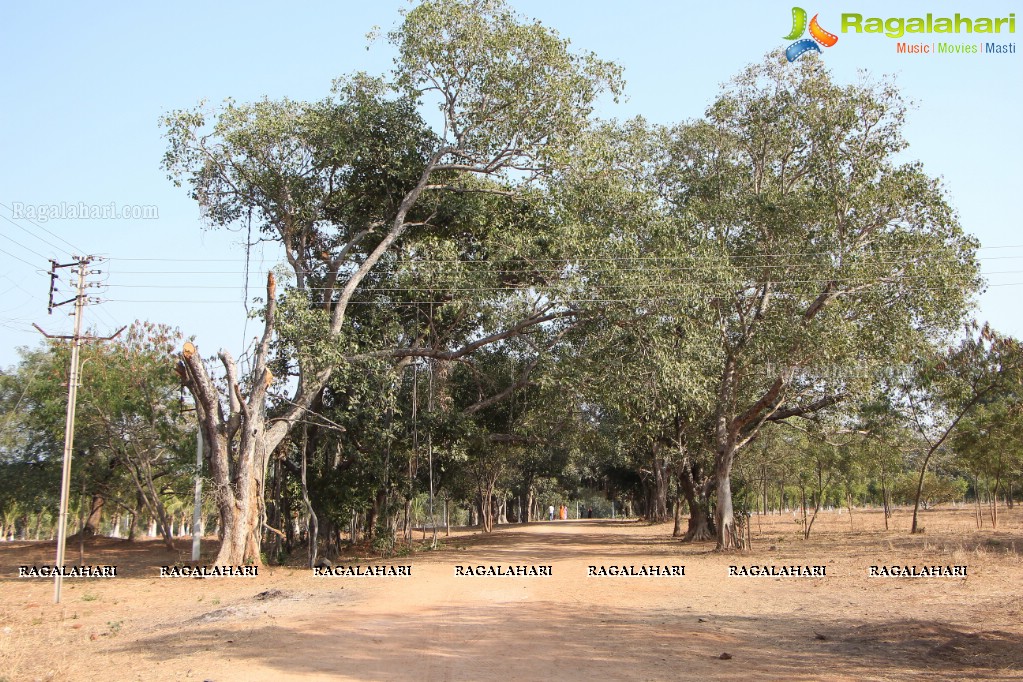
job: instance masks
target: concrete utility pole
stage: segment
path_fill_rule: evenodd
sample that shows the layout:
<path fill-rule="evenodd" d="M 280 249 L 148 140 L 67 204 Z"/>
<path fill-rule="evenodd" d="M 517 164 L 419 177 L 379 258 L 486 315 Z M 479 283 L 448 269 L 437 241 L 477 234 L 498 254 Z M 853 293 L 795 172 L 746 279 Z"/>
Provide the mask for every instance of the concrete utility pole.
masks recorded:
<path fill-rule="evenodd" d="M 75 414 L 79 379 L 79 354 L 82 340 L 95 340 L 81 336 L 81 326 L 84 307 L 87 301 L 85 294 L 87 274 L 98 274 L 98 270 L 90 273 L 87 269 L 93 260 L 93 256 L 75 257 L 75 262 L 63 264 L 51 260 L 51 282 L 48 311 L 52 314 L 53 309 L 71 302 L 75 303 L 73 336 L 50 335 L 37 325 L 32 325 L 47 338 L 71 339 L 72 347 L 68 386 L 68 401 L 66 415 L 61 491 L 58 521 L 58 530 L 55 567 L 54 602 L 60 603 L 66 539 L 67 514 L 69 497 L 71 465 L 74 437 Z M 57 276 L 56 269 L 61 268 L 77 266 L 77 271 L 71 271 L 78 276 L 76 297 L 55 304 L 53 298 Z M 99 340 L 110 340 L 125 330 L 123 326 L 117 333 Z"/>
<path fill-rule="evenodd" d="M 55 568 L 54 603 L 60 603 L 66 539 L 66 524 L 70 483 L 71 463 L 73 448 L 75 415 L 77 395 L 82 314 L 85 303 L 85 284 L 86 268 L 92 260 L 87 257 L 77 260 L 78 270 L 77 294 L 73 300 L 75 304 L 74 317 L 74 331 L 71 337 L 72 347 L 69 376 L 62 472 Z M 51 272 L 54 279 L 56 267 L 60 267 L 54 262 Z"/>

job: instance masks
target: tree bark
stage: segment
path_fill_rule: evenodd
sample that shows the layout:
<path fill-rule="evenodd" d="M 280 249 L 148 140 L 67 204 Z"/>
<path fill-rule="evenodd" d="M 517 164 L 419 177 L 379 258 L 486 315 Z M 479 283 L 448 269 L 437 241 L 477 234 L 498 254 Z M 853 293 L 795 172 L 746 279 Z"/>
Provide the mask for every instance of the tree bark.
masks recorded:
<path fill-rule="evenodd" d="M 179 371 L 194 398 L 210 467 L 223 541 L 214 564 L 220 566 L 252 564 L 262 566 L 261 549 L 263 517 L 263 490 L 270 454 L 287 435 L 291 423 L 278 422 L 267 432 L 265 397 L 273 377 L 267 366 L 276 303 L 275 278 L 269 273 L 267 281 L 267 308 L 262 339 L 257 349 L 248 397 L 244 396 L 234 360 L 225 349 L 218 353 L 226 374 L 227 412 L 218 389 L 194 345 L 186 342 Z"/>
<path fill-rule="evenodd" d="M 730 482 L 731 455 L 720 456 L 716 466 L 716 492 L 715 520 L 717 539 L 716 549 L 721 550 L 741 549 L 743 543 L 735 521 Z"/>
<path fill-rule="evenodd" d="M 104 496 L 99 493 L 94 493 L 91 500 L 90 511 L 81 532 L 87 537 L 90 537 L 99 534 L 103 510 L 106 501 Z"/>
<path fill-rule="evenodd" d="M 715 538 L 715 529 L 711 516 L 710 492 L 714 487 L 713 479 L 702 475 L 701 467 L 696 463 L 684 458 L 677 475 L 680 490 L 689 508 L 689 515 L 687 531 L 682 538 L 682 542 L 689 542 L 710 540 Z"/>
<path fill-rule="evenodd" d="M 674 510 L 674 523 L 672 535 L 674 537 L 678 537 L 682 535 L 681 528 L 681 511 L 683 504 L 683 498 L 681 494 L 675 501 Z"/>
<path fill-rule="evenodd" d="M 669 517 L 667 503 L 671 466 L 668 458 L 663 455 L 664 448 L 656 441 L 652 447 L 652 459 L 653 477 L 652 498 L 647 510 L 647 518 L 654 523 L 662 523 L 668 521 Z"/>

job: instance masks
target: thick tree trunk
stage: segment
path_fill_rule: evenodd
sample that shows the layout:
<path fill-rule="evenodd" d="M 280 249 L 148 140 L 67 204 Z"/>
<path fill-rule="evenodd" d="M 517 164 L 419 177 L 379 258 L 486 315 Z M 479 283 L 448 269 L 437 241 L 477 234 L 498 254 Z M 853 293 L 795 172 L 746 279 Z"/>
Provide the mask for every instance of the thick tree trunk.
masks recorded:
<path fill-rule="evenodd" d="M 730 480 L 730 475 L 737 448 L 736 440 L 738 427 L 733 423 L 734 419 L 728 414 L 727 409 L 734 395 L 736 376 L 736 360 L 729 356 L 726 360 L 718 398 L 719 404 L 714 426 L 714 449 L 715 453 L 714 470 L 716 504 L 714 513 L 716 536 L 716 549 L 720 551 L 740 548 L 741 544 L 734 517 Z"/>
<path fill-rule="evenodd" d="M 686 533 L 681 540 L 684 542 L 689 542 L 710 540 L 715 538 L 715 528 L 709 510 L 700 504 L 696 506 L 690 506 L 690 515 Z"/>
<path fill-rule="evenodd" d="M 180 374 L 194 397 L 213 482 L 213 494 L 217 503 L 222 542 L 214 564 L 219 566 L 253 564 L 262 565 L 261 548 L 263 522 L 263 489 L 270 455 L 284 439 L 294 422 L 304 410 L 301 406 L 291 409 L 288 420 L 277 420 L 268 432 L 265 419 L 267 390 L 274 378 L 267 366 L 276 300 L 274 276 L 269 273 L 267 281 L 267 304 L 263 336 L 257 348 L 253 371 L 247 383 L 248 395 L 244 394 L 235 362 L 227 351 L 221 350 L 219 356 L 225 370 L 226 396 L 221 393 L 193 344 L 186 343 L 181 355 Z M 304 376 L 294 402 L 310 405 L 330 375 L 311 377 L 315 390 L 308 390 Z"/>
<path fill-rule="evenodd" d="M 735 520 L 732 498 L 730 479 L 731 468 L 734 457 L 734 447 L 730 442 L 723 444 L 716 454 L 715 469 L 715 489 L 716 501 L 714 517 L 716 530 L 716 550 L 727 550 L 742 549 L 744 544 L 740 529 Z"/>
<path fill-rule="evenodd" d="M 730 485 L 730 472 L 725 468 L 718 468 L 717 473 L 715 519 L 717 530 L 717 550 L 739 549 L 741 545 L 735 520 Z"/>
<path fill-rule="evenodd" d="M 711 517 L 710 492 L 713 488 L 713 480 L 703 476 L 699 464 L 684 460 L 678 471 L 677 479 L 679 483 L 679 487 L 689 509 L 689 515 L 687 531 L 682 538 L 682 542 L 704 541 L 715 538 L 714 526 Z"/>

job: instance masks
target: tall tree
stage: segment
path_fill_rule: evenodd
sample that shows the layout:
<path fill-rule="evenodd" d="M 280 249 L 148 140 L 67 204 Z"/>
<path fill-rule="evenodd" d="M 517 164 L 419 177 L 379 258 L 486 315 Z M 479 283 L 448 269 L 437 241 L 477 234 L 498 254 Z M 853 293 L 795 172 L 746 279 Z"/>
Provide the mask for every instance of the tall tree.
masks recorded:
<path fill-rule="evenodd" d="M 959 430 L 962 423 L 972 416 L 973 422 L 958 444 L 969 451 L 972 438 L 981 435 L 975 430 L 979 427 L 990 435 L 977 421 L 990 416 L 985 409 L 978 414 L 978 408 L 997 405 L 999 398 L 1006 398 L 1011 406 L 1013 395 L 1023 380 L 1023 350 L 1014 338 L 1001 336 L 987 325 L 981 326 L 974 322 L 966 326 L 966 335 L 958 344 L 920 358 L 915 364 L 911 380 L 903 389 L 907 419 L 924 443 L 915 495 L 911 533 L 918 532 L 919 511 L 928 466 L 932 458 Z M 997 473 L 1005 460 L 1002 449 L 1008 445 L 995 439 L 993 444 Z"/>
<path fill-rule="evenodd" d="M 696 244 L 717 272 L 712 316 L 705 320 L 705 330 L 717 341 L 716 398 L 709 437 L 713 446 L 718 548 L 727 549 L 740 544 L 732 507 L 731 472 L 736 457 L 769 422 L 811 417 L 858 391 L 875 366 L 909 361 L 926 337 L 952 329 L 962 318 L 978 283 L 975 240 L 964 234 L 938 182 L 924 174 L 920 163 L 899 163 L 895 157 L 908 146 L 902 135 L 906 107 L 890 83 L 837 85 L 817 58 L 790 64 L 776 53 L 738 75 L 708 109 L 704 119 L 677 126 L 669 134 L 669 154 L 660 173 L 662 195 L 689 230 L 679 238 Z"/>
<path fill-rule="evenodd" d="M 434 217 L 446 194 L 483 192 L 509 195 L 556 170 L 564 150 L 587 125 L 593 101 L 605 90 L 619 91 L 619 71 L 615 65 L 569 51 L 567 41 L 540 24 L 525 21 L 495 0 L 435 0 L 406 11 L 401 27 L 388 36 L 398 52 L 394 87 L 361 75 L 338 83 L 333 99 L 311 104 L 266 101 L 246 106 L 226 104 L 210 129 L 199 110 L 174 112 L 165 119 L 169 148 L 163 163 L 177 182 L 187 182 L 213 225 L 228 225 L 251 215 L 263 233 L 282 244 L 297 287 L 322 314 L 305 350 L 298 355 L 297 386 L 282 413 L 269 424 L 265 415 L 277 294 L 272 277 L 268 285 L 263 335 L 255 351 L 252 374 L 243 382 L 228 351 L 219 352 L 228 385 L 220 393 L 200 355 L 192 349 L 182 361 L 201 416 L 220 504 L 221 526 L 225 532 L 217 564 L 260 562 L 261 504 L 268 457 L 322 394 L 337 367 L 361 350 L 358 330 L 350 322 L 350 306 L 374 270 L 383 265 L 398 245 L 437 228 Z M 500 338 L 564 314 L 542 307 L 490 338 Z M 431 130 L 417 112 L 421 105 L 438 106 L 440 129 Z M 387 351 L 395 356 L 430 355 L 413 343 Z M 454 360 L 486 342 L 479 339 L 445 355 Z"/>
<path fill-rule="evenodd" d="M 87 492 L 89 507 L 82 533 L 98 533 L 103 514 L 135 516 L 141 512 L 158 523 L 167 546 L 172 549 L 171 522 L 166 506 L 176 491 L 186 492 L 194 441 L 191 421 L 182 417 L 178 392 L 180 383 L 172 368 L 176 345 L 180 344 L 180 333 L 164 325 L 136 321 L 122 338 L 102 344 L 90 344 L 82 349 L 80 387 L 75 421 L 78 488 Z M 52 468 L 59 460 L 65 425 L 66 389 L 69 350 L 65 345 L 52 344 L 44 352 L 27 353 L 19 372 L 21 383 L 11 419 L 17 418 L 22 441 L 12 446 L 8 456 L 25 473 Z M 59 475 L 50 481 L 54 491 L 59 490 Z"/>

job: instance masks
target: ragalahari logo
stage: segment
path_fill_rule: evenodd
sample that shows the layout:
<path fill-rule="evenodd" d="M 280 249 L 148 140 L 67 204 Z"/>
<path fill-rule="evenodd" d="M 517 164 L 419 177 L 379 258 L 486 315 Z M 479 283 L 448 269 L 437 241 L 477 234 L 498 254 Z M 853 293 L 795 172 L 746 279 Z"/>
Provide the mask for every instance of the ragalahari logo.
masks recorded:
<path fill-rule="evenodd" d="M 790 63 L 794 61 L 809 51 L 821 52 L 819 45 L 826 47 L 832 47 L 837 43 L 838 37 L 822 28 L 818 22 L 818 15 L 815 14 L 809 23 L 809 31 L 811 38 L 799 39 L 807 29 L 807 12 L 799 7 L 792 7 L 792 30 L 784 39 L 789 40 L 796 40 L 786 50 L 785 54 Z"/>

